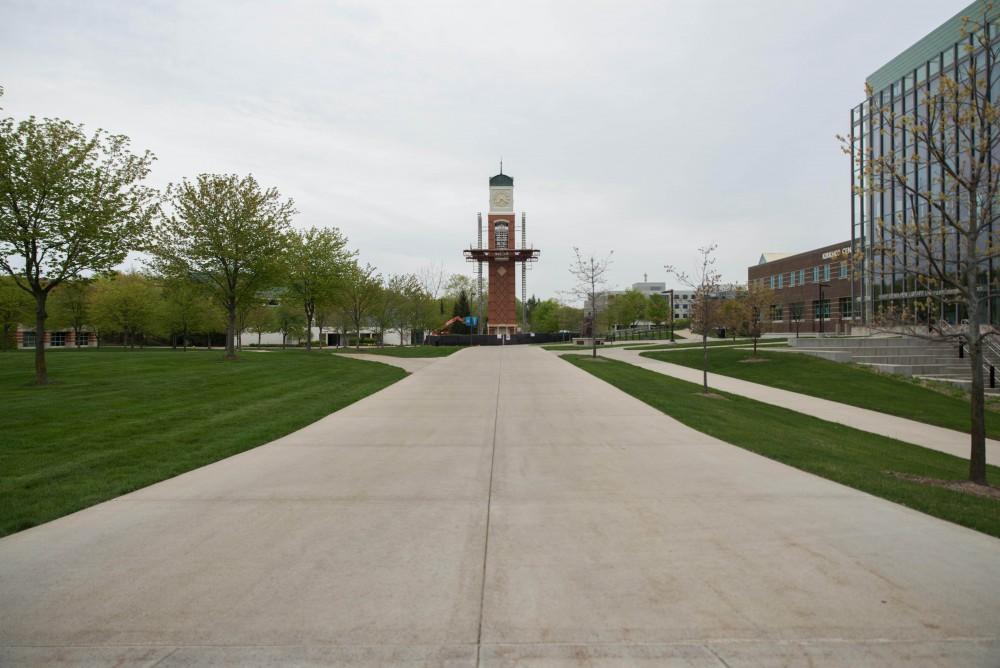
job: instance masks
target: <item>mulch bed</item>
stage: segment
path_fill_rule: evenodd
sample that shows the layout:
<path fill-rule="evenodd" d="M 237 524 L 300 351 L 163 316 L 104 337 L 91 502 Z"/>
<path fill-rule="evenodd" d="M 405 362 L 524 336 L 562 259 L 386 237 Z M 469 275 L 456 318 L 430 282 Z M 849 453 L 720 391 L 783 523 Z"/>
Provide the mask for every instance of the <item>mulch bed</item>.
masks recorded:
<path fill-rule="evenodd" d="M 982 485 L 968 481 L 953 481 L 936 479 L 927 477 L 891 471 L 886 471 L 886 473 L 896 478 L 906 480 L 912 482 L 938 487 L 955 491 L 994 499 L 1000 501 L 1000 487 L 989 485 Z"/>

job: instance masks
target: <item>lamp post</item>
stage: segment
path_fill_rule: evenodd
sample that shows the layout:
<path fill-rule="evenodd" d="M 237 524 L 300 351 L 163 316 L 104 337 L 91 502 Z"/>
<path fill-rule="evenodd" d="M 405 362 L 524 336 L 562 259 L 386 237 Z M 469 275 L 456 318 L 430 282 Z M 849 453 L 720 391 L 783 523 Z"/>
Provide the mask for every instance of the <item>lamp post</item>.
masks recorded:
<path fill-rule="evenodd" d="M 670 340 L 672 343 L 675 342 L 674 331 L 674 289 L 669 289 L 670 296 L 669 303 L 669 311 L 670 333 Z"/>
<path fill-rule="evenodd" d="M 817 284 L 819 291 L 819 298 L 818 305 L 820 330 L 819 331 L 820 337 L 822 337 L 824 333 L 824 321 L 823 316 L 824 316 L 823 293 L 824 288 L 829 287 L 829 283 L 821 282 Z"/>

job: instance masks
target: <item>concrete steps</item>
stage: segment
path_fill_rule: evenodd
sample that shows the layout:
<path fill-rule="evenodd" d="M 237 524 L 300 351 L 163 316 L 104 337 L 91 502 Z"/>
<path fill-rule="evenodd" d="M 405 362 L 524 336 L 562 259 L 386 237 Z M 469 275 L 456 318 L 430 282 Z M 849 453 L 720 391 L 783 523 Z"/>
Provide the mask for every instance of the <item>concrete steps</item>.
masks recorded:
<path fill-rule="evenodd" d="M 959 358 L 956 344 L 951 341 L 936 342 L 917 338 L 916 337 L 872 337 L 860 338 L 842 337 L 798 339 L 790 339 L 789 344 L 797 352 L 838 362 L 850 362 L 869 367 L 879 372 L 902 375 L 950 383 L 967 390 L 971 385 L 970 371 L 967 360 Z M 992 390 L 987 386 L 987 393 L 1000 396 L 1000 388 Z"/>

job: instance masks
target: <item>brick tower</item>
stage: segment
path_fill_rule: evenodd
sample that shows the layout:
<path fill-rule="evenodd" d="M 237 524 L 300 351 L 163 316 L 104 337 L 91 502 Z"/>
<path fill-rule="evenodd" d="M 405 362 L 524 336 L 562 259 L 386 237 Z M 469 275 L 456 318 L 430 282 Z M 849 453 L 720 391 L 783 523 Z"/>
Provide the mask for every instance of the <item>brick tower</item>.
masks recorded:
<path fill-rule="evenodd" d="M 521 262 L 522 276 L 522 303 L 526 297 L 526 271 L 528 263 L 536 261 L 541 251 L 526 247 L 526 217 L 523 212 L 520 227 L 521 237 L 521 247 L 517 247 L 516 220 L 513 204 L 513 178 L 502 173 L 501 168 L 501 173 L 489 179 L 489 208 L 485 229 L 488 244 L 483 248 L 483 227 L 481 213 L 477 223 L 477 247 L 465 250 L 466 259 L 477 263 L 478 275 L 479 304 L 482 299 L 482 266 L 485 262 L 488 267 L 488 288 L 487 333 L 499 336 L 509 336 L 521 331 L 517 318 L 516 303 L 516 265 Z"/>

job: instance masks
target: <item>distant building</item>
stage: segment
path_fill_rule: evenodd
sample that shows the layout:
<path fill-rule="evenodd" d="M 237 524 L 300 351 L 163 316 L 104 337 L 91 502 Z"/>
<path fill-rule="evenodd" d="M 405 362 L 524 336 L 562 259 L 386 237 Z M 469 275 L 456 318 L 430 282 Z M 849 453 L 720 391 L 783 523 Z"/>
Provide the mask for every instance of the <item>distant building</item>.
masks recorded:
<path fill-rule="evenodd" d="M 763 253 L 757 264 L 748 268 L 748 285 L 764 287 L 773 290 L 774 298 L 762 319 L 762 327 L 765 332 L 819 332 L 821 328 L 825 333 L 849 333 L 858 316 L 853 303 L 851 260 L 851 244 L 849 240 L 817 249 L 795 254 L 785 253 Z"/>
<path fill-rule="evenodd" d="M 42 345 L 46 348 L 78 348 L 96 346 L 97 342 L 95 333 L 86 327 L 77 332 L 70 328 L 60 328 L 44 331 L 42 338 Z M 38 337 L 34 327 L 19 325 L 15 333 L 15 340 L 17 348 L 21 349 L 28 348 L 35 348 L 38 344 Z"/>

